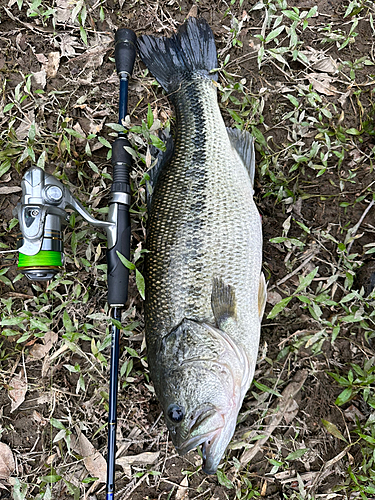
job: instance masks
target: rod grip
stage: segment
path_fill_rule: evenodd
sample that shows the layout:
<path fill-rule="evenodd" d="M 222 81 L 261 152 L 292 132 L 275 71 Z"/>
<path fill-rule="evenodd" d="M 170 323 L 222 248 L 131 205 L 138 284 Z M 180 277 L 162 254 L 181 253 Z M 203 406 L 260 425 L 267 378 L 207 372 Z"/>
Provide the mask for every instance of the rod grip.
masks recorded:
<path fill-rule="evenodd" d="M 131 30 L 126 28 L 122 28 L 117 30 L 115 34 L 115 60 L 117 73 L 120 74 L 124 72 L 131 76 L 133 69 L 135 59 L 136 55 L 136 34 Z"/>
<path fill-rule="evenodd" d="M 127 301 L 128 291 L 128 286 L 129 270 L 121 262 L 116 252 L 121 253 L 128 261 L 130 258 L 130 243 L 131 227 L 129 209 L 128 205 L 118 204 L 117 233 L 117 237 L 115 245 L 111 248 L 107 250 L 107 255 L 108 305 L 113 306 L 124 307 Z"/>
<path fill-rule="evenodd" d="M 129 173 L 132 163 L 132 157 L 129 152 L 125 150 L 125 147 L 131 147 L 131 145 L 127 138 L 123 136 L 119 136 L 114 142 L 112 146 L 112 159 L 111 161 L 113 169 L 113 182 L 111 188 L 111 192 L 119 192 L 130 193 Z"/>

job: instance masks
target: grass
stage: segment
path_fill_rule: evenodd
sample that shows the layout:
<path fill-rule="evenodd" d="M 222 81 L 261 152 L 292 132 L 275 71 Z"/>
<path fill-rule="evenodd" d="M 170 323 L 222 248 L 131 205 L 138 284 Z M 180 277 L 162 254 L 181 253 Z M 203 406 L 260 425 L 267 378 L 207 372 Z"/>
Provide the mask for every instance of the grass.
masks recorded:
<path fill-rule="evenodd" d="M 361 217 L 374 199 L 374 61 L 373 57 L 374 5 L 365 1 L 336 3 L 336 18 L 322 7 L 298 8 L 282 0 L 251 3 L 237 0 L 219 8 L 220 18 L 213 27 L 219 32 L 219 100 L 226 124 L 250 131 L 255 136 L 258 161 L 256 188 L 257 203 L 263 215 L 265 266 L 270 291 L 255 381 L 242 408 L 236 434 L 215 478 L 202 476 L 198 452 L 180 460 L 169 443 L 149 378 L 142 326 L 142 265 L 147 217 L 145 187 L 152 162 L 151 146 L 163 148 L 157 132 L 173 127 L 173 111 L 153 79 L 137 62 L 130 90 L 130 122 L 124 124 L 132 143 L 133 237 L 129 305 L 122 318 L 119 409 L 122 455 L 133 456 L 152 451 L 161 453 L 154 463 L 137 462 L 117 474 L 121 498 L 154 498 L 156 494 L 171 498 L 183 493 L 183 478 L 187 478 L 190 498 L 248 499 L 263 496 L 287 499 L 344 498 L 372 499 L 375 492 L 374 360 L 372 351 L 375 333 L 374 292 L 369 295 L 361 272 L 369 265 L 374 249 L 371 213 L 360 222 Z M 106 301 L 105 238 L 73 213 L 65 230 L 66 268 L 49 284 L 28 284 L 15 267 L 17 222 L 10 213 L 18 199 L 6 190 L 0 197 L 2 214 L 1 253 L 0 283 L 1 368 L 2 396 L 1 440 L 9 445 L 19 464 L 5 483 L 15 499 L 85 498 L 94 491 L 103 499 L 103 485 L 95 480 L 103 471 L 88 466 L 77 440 L 82 431 L 96 450 L 105 456 L 110 318 Z M 106 2 L 65 4 L 62 11 L 39 0 L 31 2 L 17 0 L 10 17 L 5 10 L 1 15 L 10 41 L 3 40 L 7 65 L 1 69 L 0 188 L 18 186 L 22 174 L 33 162 L 63 181 L 95 217 L 104 217 L 111 178 L 110 145 L 117 132 L 117 83 L 111 50 L 93 70 L 87 63 L 87 51 L 99 43 L 104 32 L 126 20 L 130 28 L 142 30 L 132 12 L 144 13 L 145 5 L 140 0 L 113 11 Z M 242 458 L 268 431 L 270 417 L 280 411 L 280 396 L 296 373 L 307 369 L 307 381 L 295 398 L 297 413 L 286 416 L 272 432 L 256 459 L 244 465 Z M 62 35 L 74 54 L 60 61 L 59 77 L 41 85 L 33 75 L 42 68 L 33 55 L 61 49 Z M 15 375 L 28 378 L 26 400 L 11 414 L 8 397 Z M 162 6 L 169 18 L 154 17 L 148 29 L 153 32 L 175 19 L 182 20 L 177 1 Z M 31 26 L 26 45 L 14 36 L 13 28 L 21 35 L 26 22 Z M 11 65 L 14 57 L 20 58 L 26 66 Z M 29 430 L 24 430 L 23 417 L 27 419 Z"/>

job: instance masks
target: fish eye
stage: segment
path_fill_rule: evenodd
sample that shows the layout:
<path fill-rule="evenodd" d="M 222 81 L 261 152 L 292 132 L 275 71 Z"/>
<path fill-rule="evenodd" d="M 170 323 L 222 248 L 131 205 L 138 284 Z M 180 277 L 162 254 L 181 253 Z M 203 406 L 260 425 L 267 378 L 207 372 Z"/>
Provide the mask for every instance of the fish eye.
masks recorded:
<path fill-rule="evenodd" d="M 180 406 L 176 404 L 171 404 L 173 405 L 170 405 L 167 411 L 167 414 L 169 418 L 173 423 L 177 423 L 181 422 L 184 417 L 185 414 L 184 409 Z"/>

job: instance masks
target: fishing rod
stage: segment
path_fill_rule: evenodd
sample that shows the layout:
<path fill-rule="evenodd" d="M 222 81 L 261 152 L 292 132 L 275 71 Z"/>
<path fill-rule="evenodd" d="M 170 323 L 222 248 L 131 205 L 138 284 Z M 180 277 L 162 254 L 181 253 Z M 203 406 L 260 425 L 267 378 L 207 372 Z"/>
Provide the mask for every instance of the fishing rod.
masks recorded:
<path fill-rule="evenodd" d="M 111 345 L 108 426 L 107 483 L 107 500 L 114 500 L 116 440 L 119 349 L 119 331 L 118 324 L 121 320 L 121 313 L 127 301 L 129 271 L 121 262 L 118 256 L 118 252 L 129 260 L 131 228 L 129 210 L 131 199 L 131 191 L 129 179 L 132 158 L 125 148 L 131 146 L 124 133 L 120 132 L 112 146 L 113 179 L 107 221 L 100 221 L 91 216 L 83 206 L 61 182 L 38 167 L 34 166 L 27 170 L 21 182 L 22 196 L 15 210 L 20 226 L 20 233 L 17 245 L 19 253 L 18 268 L 30 281 L 49 281 L 60 271 L 64 264 L 62 225 L 70 220 L 65 208 L 71 208 L 81 215 L 92 226 L 105 230 L 107 237 L 107 259 L 108 303 L 111 308 L 111 316 L 114 320 L 111 329 Z M 120 81 L 119 104 L 119 125 L 125 119 L 128 109 L 128 83 L 131 76 L 136 55 L 136 34 L 128 29 L 118 29 L 115 35 L 115 62 Z"/>

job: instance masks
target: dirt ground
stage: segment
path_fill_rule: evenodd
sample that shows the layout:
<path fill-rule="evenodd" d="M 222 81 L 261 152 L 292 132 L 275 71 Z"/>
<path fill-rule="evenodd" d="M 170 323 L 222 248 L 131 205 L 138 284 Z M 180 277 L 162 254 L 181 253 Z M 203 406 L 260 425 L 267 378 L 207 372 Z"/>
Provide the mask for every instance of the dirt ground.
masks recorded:
<path fill-rule="evenodd" d="M 133 272 L 130 277 L 129 304 L 122 318 L 116 499 L 248 499 L 260 496 L 275 499 L 375 498 L 374 298 L 370 294 L 375 280 L 374 241 L 375 187 L 374 160 L 374 7 L 372 2 L 327 0 L 317 1 L 206 1 L 56 1 L 49 3 L 0 0 L 0 244 L 1 353 L 0 426 L 0 499 L 105 499 L 106 422 L 108 407 L 109 321 L 106 314 L 105 237 L 76 216 L 64 230 L 66 269 L 51 283 L 32 284 L 18 273 L 16 249 L 18 227 L 12 212 L 19 200 L 21 177 L 35 162 L 59 178 L 96 218 L 104 218 L 110 185 L 109 145 L 117 134 L 108 125 L 117 122 L 118 78 L 114 70 L 113 32 L 120 27 L 132 28 L 137 34 L 171 35 L 194 8 L 213 28 L 219 55 L 219 100 L 226 125 L 244 127 L 255 135 L 257 155 L 256 202 L 262 216 L 264 243 L 264 271 L 268 284 L 268 301 L 264 319 L 255 381 L 245 399 L 234 436 L 217 475 L 207 476 L 201 470 L 200 449 L 179 458 L 172 445 L 148 375 L 143 329 L 143 306 Z M 129 90 L 130 128 L 147 123 L 148 104 L 154 116 L 153 135 L 173 121 L 173 108 L 137 58 Z M 129 132 L 135 155 L 132 177 L 132 249 L 136 253 L 144 248 L 146 219 L 144 175 L 150 164 L 147 126 Z M 260 61 L 261 40 L 255 36 L 263 34 L 265 55 Z M 286 28 L 272 39 L 272 32 L 285 23 Z M 292 46 L 293 28 L 299 41 Z M 303 56 L 293 55 L 296 46 Z M 142 257 L 136 265 L 142 271 Z"/>

